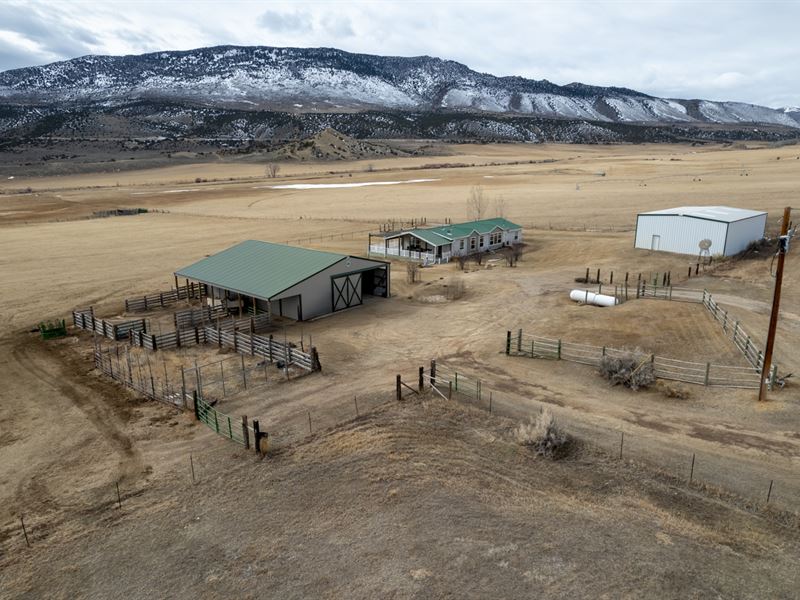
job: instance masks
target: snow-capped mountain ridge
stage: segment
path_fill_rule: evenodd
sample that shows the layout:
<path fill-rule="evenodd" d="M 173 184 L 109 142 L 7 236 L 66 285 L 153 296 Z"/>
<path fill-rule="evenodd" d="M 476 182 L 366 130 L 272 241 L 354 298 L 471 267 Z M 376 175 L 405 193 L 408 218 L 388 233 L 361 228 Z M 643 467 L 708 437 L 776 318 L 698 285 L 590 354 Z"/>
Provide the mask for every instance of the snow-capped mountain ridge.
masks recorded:
<path fill-rule="evenodd" d="M 759 123 L 800 128 L 796 111 L 763 107 L 744 103 L 656 98 L 627 88 L 593 86 L 577 82 L 561 86 L 545 80 L 533 80 L 515 76 L 500 77 L 476 72 L 461 63 L 427 56 L 405 58 L 355 54 L 331 48 L 296 49 L 292 48 L 220 46 L 186 51 L 159 52 L 134 56 L 87 56 L 48 65 L 13 70 L 0 73 L 0 101 L 9 104 L 37 104 L 101 102 L 127 102 L 141 98 L 191 102 L 209 106 L 298 111 L 359 111 L 367 109 L 472 111 L 611 122 L 652 123 Z"/>

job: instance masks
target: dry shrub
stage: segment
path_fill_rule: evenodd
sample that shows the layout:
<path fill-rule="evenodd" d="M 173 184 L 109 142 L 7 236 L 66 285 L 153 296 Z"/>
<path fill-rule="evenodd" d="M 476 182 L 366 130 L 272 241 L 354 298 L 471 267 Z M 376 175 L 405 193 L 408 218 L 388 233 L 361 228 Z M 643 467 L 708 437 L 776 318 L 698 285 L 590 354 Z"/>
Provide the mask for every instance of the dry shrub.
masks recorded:
<path fill-rule="evenodd" d="M 448 300 L 457 300 L 464 296 L 465 288 L 463 278 L 457 276 L 449 277 L 444 287 L 446 288 L 446 296 Z"/>
<path fill-rule="evenodd" d="M 663 380 L 659 380 L 656 384 L 656 388 L 665 396 L 669 398 L 681 399 L 681 400 L 690 398 L 691 394 L 689 390 L 684 387 L 673 382 Z"/>
<path fill-rule="evenodd" d="M 622 385 L 635 391 L 641 388 L 645 388 L 655 383 L 656 379 L 653 366 L 650 361 L 650 357 L 641 353 L 630 351 L 617 356 L 602 356 L 599 368 L 601 374 L 614 385 Z"/>
<path fill-rule="evenodd" d="M 514 431 L 514 437 L 519 444 L 532 448 L 538 455 L 552 459 L 561 458 L 566 452 L 570 442 L 569 436 L 560 428 L 552 414 L 548 409 L 543 409 L 535 419 L 531 417 L 529 423 L 520 423 Z"/>

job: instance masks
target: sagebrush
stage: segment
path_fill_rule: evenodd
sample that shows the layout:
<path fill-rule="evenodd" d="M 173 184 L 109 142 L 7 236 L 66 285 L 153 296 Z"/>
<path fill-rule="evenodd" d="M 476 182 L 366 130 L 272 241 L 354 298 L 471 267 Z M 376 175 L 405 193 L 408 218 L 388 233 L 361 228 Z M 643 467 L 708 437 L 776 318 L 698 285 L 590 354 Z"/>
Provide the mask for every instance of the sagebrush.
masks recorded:
<path fill-rule="evenodd" d="M 532 416 L 529 422 L 520 423 L 514 431 L 514 437 L 519 444 L 530 447 L 539 455 L 551 459 L 563 456 L 568 448 L 570 441 L 569 436 L 562 430 L 549 410 L 543 409 L 534 420 Z"/>
<path fill-rule="evenodd" d="M 602 357 L 599 368 L 601 374 L 614 385 L 622 385 L 635 391 L 641 388 L 645 388 L 653 384 L 656 380 L 654 368 L 650 356 L 635 352 L 627 352 L 623 354 L 612 356 L 607 355 Z"/>

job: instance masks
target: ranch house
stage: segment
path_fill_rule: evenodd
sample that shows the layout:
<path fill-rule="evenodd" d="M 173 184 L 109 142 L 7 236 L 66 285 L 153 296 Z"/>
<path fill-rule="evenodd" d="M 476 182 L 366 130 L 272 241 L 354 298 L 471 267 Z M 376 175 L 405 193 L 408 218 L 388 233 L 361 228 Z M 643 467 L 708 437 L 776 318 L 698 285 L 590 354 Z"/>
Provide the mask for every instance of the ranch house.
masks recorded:
<path fill-rule="evenodd" d="M 494 218 L 428 228 L 421 228 L 377 234 L 369 234 L 369 254 L 378 256 L 404 258 L 421 261 L 425 264 L 446 263 L 453 257 L 492 251 L 503 247 L 522 243 L 522 227 L 503 218 Z"/>
<path fill-rule="evenodd" d="M 388 262 L 259 241 L 248 240 L 194 263 L 175 272 L 176 282 L 179 277 L 192 282 L 205 284 L 209 304 L 237 308 L 240 313 L 278 315 L 301 321 L 363 304 L 365 297 L 390 297 L 390 266 Z"/>
<path fill-rule="evenodd" d="M 699 256 L 710 256 L 715 255 L 732 256 L 746 249 L 751 242 L 760 240 L 764 237 L 767 218 L 767 212 L 720 206 L 686 206 L 640 213 L 637 218 L 634 247 L 643 249 Z"/>

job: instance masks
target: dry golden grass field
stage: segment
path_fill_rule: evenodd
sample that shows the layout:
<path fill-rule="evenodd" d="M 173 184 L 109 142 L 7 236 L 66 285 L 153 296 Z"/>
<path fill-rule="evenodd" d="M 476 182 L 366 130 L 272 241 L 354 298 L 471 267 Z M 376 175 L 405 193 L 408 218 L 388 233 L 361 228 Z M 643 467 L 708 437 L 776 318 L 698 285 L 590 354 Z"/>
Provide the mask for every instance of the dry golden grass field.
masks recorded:
<path fill-rule="evenodd" d="M 119 172 L 12 179 L 0 185 L 0 597 L 520 597 L 797 597 L 800 542 L 800 389 L 796 379 L 757 404 L 754 391 L 680 384 L 688 398 L 672 398 L 661 386 L 638 392 L 610 387 L 591 366 L 507 356 L 502 352 L 508 329 L 601 346 L 634 347 L 669 358 L 746 367 L 746 362 L 701 305 L 645 299 L 606 309 L 576 305 L 567 296 L 587 267 L 620 276 L 672 272 L 673 284 L 710 291 L 763 346 L 772 292 L 769 257 L 726 261 L 686 281 L 691 258 L 633 249 L 636 212 L 690 204 L 721 204 L 769 211 L 768 229 L 776 232 L 784 205 L 800 205 L 800 146 L 576 145 L 507 145 L 451 146 L 444 155 L 351 162 L 283 164 L 277 179 L 264 178 L 264 165 L 237 160 Z M 393 262 L 392 297 L 309 323 L 288 324 L 288 339 L 314 338 L 324 371 L 220 398 L 218 409 L 259 419 L 278 443 L 272 456 L 260 460 L 181 413 L 124 391 L 92 369 L 91 338 L 86 333 L 44 343 L 29 331 L 42 319 L 67 317 L 73 308 L 93 305 L 100 316 L 121 315 L 123 298 L 169 288 L 173 270 L 248 238 L 357 254 L 366 252 L 367 232 L 392 219 L 466 220 L 466 198 L 476 185 L 490 201 L 502 197 L 507 217 L 525 226 L 526 253 L 516 268 L 443 265 L 423 269 L 421 283 L 406 283 L 404 263 Z M 392 400 L 396 373 L 413 382 L 417 368 L 434 358 L 493 391 L 494 412 L 429 397 L 400 404 Z M 546 405 L 581 443 L 574 454 L 557 464 L 534 458 L 512 441 L 510 429 Z M 789 254 L 775 357 L 782 374 L 800 373 L 800 260 Z M 193 361 L 222 359 L 210 349 L 171 351 L 164 371 Z M 302 183 L 366 183 L 405 180 L 398 185 L 321 189 L 276 189 L 272 186 Z M 94 211 L 128 207 L 159 211 L 135 216 L 88 219 Z M 459 278 L 465 295 L 442 302 L 445 288 Z M 615 458 L 622 432 L 627 462 Z M 31 544 L 26 546 L 19 516 L 25 517 Z M 191 485 L 190 453 L 199 481 Z M 120 484 L 123 509 L 117 509 L 116 482 Z M 693 485 L 686 483 L 694 454 Z M 355 420 L 354 396 L 362 403 Z M 313 435 L 303 438 L 311 418 Z"/>

